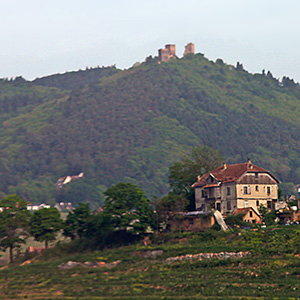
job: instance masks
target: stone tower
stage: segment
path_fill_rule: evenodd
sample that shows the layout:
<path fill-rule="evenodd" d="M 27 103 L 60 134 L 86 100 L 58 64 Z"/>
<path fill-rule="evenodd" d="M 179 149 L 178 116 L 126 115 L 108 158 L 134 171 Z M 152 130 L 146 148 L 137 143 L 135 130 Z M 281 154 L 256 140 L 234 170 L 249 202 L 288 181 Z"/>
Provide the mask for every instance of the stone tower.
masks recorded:
<path fill-rule="evenodd" d="M 159 49 L 158 51 L 159 61 L 165 62 L 169 61 L 169 51 L 166 49 Z"/>
<path fill-rule="evenodd" d="M 195 47 L 193 43 L 189 43 L 185 46 L 185 50 L 183 55 L 184 57 L 189 54 L 194 54 L 195 52 Z"/>
<path fill-rule="evenodd" d="M 176 56 L 176 45 L 174 44 L 167 44 L 166 46 L 165 44 L 165 48 L 169 51 L 169 54 L 171 57 Z"/>
<path fill-rule="evenodd" d="M 159 61 L 165 62 L 169 61 L 170 58 L 176 57 L 176 45 L 172 44 L 167 44 L 164 49 L 159 49 L 158 51 Z"/>

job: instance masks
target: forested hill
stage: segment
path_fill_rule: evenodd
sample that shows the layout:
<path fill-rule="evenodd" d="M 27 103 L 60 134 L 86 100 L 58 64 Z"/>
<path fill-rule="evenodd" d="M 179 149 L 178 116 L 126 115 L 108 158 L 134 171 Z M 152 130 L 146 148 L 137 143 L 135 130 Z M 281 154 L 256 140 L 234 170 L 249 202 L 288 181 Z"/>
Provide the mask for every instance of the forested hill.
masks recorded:
<path fill-rule="evenodd" d="M 300 87 L 287 77 L 279 82 L 270 74 L 251 74 L 245 71 L 239 63 L 237 68 L 226 64 L 220 59 L 215 62 L 209 61 L 201 53 L 159 64 L 156 59 L 149 58 L 139 66 L 88 82 L 80 89 L 66 91 L 56 88 L 38 86 L 39 80 L 33 83 L 23 82 L 1 82 L 0 99 L 4 99 L 3 93 L 10 94 L 11 104 L 26 91 L 29 103 L 17 112 L 9 112 L 0 130 L 1 138 L 0 174 L 2 195 L 15 192 L 26 200 L 54 202 L 68 200 L 74 203 L 88 201 L 98 204 L 102 201 L 101 192 L 111 185 L 121 181 L 133 182 L 146 190 L 149 197 L 160 196 L 168 191 L 168 167 L 193 147 L 205 144 L 222 152 L 229 162 L 244 162 L 249 156 L 254 163 L 270 170 L 286 185 L 300 182 Z M 59 176 L 74 175 L 84 171 L 84 178 L 68 185 L 59 191 L 55 190 L 54 185 Z M 43 91 L 47 96 L 41 101 L 33 100 Z M 77 73 L 69 73 L 71 83 Z"/>
<path fill-rule="evenodd" d="M 70 72 L 67 72 L 63 74 L 56 74 L 40 78 L 35 79 L 32 83 L 38 85 L 50 87 L 54 87 L 66 90 L 80 89 L 89 84 L 98 82 L 102 78 L 110 76 L 117 73 L 119 70 L 114 66 L 109 67 L 86 68 L 86 70 L 82 70 Z"/>

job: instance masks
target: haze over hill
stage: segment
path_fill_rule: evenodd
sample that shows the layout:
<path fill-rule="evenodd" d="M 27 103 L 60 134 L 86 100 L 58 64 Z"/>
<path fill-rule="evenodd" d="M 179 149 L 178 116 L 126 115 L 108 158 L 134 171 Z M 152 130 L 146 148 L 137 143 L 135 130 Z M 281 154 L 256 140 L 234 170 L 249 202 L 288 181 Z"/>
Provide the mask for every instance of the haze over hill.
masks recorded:
<path fill-rule="evenodd" d="M 209 61 L 201 53 L 159 64 L 156 58 L 149 57 L 141 65 L 122 71 L 112 67 L 98 68 L 46 77 L 30 82 L 19 79 L 12 81 L 0 80 L 1 123 L 0 166 L 0 182 L 2 195 L 17 192 L 24 200 L 53 202 L 65 200 L 76 202 L 91 202 L 96 206 L 102 204 L 101 192 L 111 185 L 120 181 L 132 182 L 145 189 L 149 197 L 160 196 L 168 191 L 168 167 L 193 147 L 205 144 L 222 152 L 229 162 L 244 162 L 249 156 L 254 163 L 270 170 L 286 185 L 300 182 L 300 86 L 286 76 L 280 82 L 269 73 L 265 74 L 249 74 L 239 63 L 237 67 L 225 64 L 220 58 L 215 62 Z M 60 176 L 78 174 L 84 171 L 85 177 L 56 192 L 54 185 Z"/>

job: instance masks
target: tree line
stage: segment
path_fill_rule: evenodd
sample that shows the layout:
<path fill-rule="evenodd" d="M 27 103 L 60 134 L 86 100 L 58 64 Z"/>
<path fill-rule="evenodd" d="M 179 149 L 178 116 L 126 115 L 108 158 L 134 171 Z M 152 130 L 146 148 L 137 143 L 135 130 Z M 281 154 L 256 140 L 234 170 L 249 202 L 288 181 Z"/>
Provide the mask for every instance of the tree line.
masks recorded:
<path fill-rule="evenodd" d="M 13 250 L 26 243 L 26 239 L 31 235 L 36 241 L 45 243 L 45 248 L 48 248 L 49 243 L 55 241 L 59 232 L 62 231 L 63 235 L 73 240 L 78 239 L 90 247 L 93 245 L 94 247 L 102 245 L 106 238 L 114 232 L 118 232 L 119 236 L 132 236 L 145 233 L 148 227 L 152 227 L 152 212 L 149 201 L 145 196 L 144 191 L 133 184 L 129 183 L 119 183 L 114 186 L 110 187 L 105 193 L 107 197 L 103 212 L 91 211 L 89 204 L 80 203 L 75 209 L 68 214 L 66 220 L 62 220 L 60 213 L 55 207 L 45 208 L 32 212 L 27 209 L 27 202 L 15 194 L 7 196 L 0 201 L 0 248 L 4 251 L 9 250 L 10 262 L 13 262 Z"/>
<path fill-rule="evenodd" d="M 45 208 L 32 212 L 27 209 L 28 202 L 22 199 L 15 194 L 4 197 L 0 202 L 0 248 L 4 251 L 9 250 L 10 259 L 13 263 L 13 250 L 26 243 L 26 239 L 31 235 L 36 241 L 45 243 L 45 248 L 48 248 L 49 243 L 55 241 L 59 232 L 62 232 L 63 236 L 69 238 L 73 241 L 79 241 L 79 245 L 93 249 L 125 243 L 138 239 L 154 231 L 161 231 L 163 223 L 167 221 L 168 217 L 175 212 L 193 209 L 194 195 L 191 186 L 198 176 L 203 174 L 216 167 L 221 163 L 222 158 L 218 152 L 210 148 L 205 146 L 193 149 L 192 153 L 170 167 L 169 178 L 171 189 L 167 195 L 161 198 L 155 198 L 151 201 L 147 198 L 143 189 L 134 184 L 121 182 L 113 185 L 104 192 L 105 202 L 102 209 L 92 210 L 88 203 L 80 203 L 74 210 L 69 212 L 65 220 L 62 220 L 60 213 L 55 207 Z"/>

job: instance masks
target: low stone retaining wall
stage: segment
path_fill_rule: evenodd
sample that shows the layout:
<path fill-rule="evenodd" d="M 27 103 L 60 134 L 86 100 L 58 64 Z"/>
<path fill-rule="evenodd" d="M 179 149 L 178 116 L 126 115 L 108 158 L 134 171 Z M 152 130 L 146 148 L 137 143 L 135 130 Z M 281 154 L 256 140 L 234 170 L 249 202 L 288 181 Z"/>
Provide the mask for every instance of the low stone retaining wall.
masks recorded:
<path fill-rule="evenodd" d="M 171 262 L 188 260 L 196 259 L 194 260 L 212 259 L 216 258 L 217 259 L 239 258 L 242 258 L 247 256 L 251 253 L 248 251 L 246 252 L 230 252 L 210 253 L 204 253 L 194 254 L 190 254 L 179 256 L 167 258 L 166 262 Z"/>
<path fill-rule="evenodd" d="M 90 262 L 80 263 L 82 262 L 69 261 L 58 266 L 59 269 L 70 269 L 76 267 L 93 267 L 93 268 L 97 267 L 112 268 L 122 262 L 119 260 L 114 262 L 109 263 L 101 262 Z"/>

